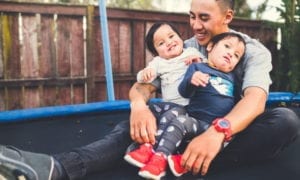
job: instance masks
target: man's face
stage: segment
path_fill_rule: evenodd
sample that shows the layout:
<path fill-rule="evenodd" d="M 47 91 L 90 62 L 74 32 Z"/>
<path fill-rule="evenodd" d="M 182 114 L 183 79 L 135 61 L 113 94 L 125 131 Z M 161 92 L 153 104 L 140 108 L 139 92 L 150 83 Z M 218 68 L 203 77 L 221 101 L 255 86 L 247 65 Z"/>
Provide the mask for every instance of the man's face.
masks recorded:
<path fill-rule="evenodd" d="M 228 32 L 229 30 L 228 23 L 232 20 L 233 12 L 232 10 L 221 10 L 220 6 L 216 0 L 192 0 L 191 4 L 190 13 L 190 24 L 195 36 L 197 39 L 199 44 L 202 45 L 207 45 L 211 38 L 216 35 L 224 32 Z"/>

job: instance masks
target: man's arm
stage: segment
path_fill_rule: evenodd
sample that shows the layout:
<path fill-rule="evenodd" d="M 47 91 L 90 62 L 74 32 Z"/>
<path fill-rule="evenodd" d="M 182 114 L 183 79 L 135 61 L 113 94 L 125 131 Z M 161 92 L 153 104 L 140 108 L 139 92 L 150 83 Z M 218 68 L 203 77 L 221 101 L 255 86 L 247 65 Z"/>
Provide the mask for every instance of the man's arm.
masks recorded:
<path fill-rule="evenodd" d="M 149 142 L 153 144 L 155 143 L 156 124 L 156 120 L 152 113 L 149 109 L 147 105 L 148 100 L 151 98 L 152 94 L 156 91 L 156 87 L 154 85 L 150 84 L 135 83 L 132 87 L 129 92 L 129 98 L 131 102 L 130 126 L 130 132 L 131 138 L 135 141 L 139 143 L 144 143 Z"/>
<path fill-rule="evenodd" d="M 187 170 L 191 170 L 196 174 L 201 172 L 202 176 L 206 174 L 212 161 L 216 156 L 220 150 L 225 137 L 223 133 L 217 132 L 212 125 L 208 130 L 193 139 L 189 144 L 184 153 L 182 157 L 182 164 Z M 258 87 L 247 87 L 244 92 L 244 96 L 235 106 L 230 113 L 225 116 L 231 123 L 232 133 L 235 134 L 243 130 L 260 114 L 264 111 L 265 105 L 267 99 L 267 95 L 265 91 Z"/>
<path fill-rule="evenodd" d="M 231 111 L 230 113 L 225 116 L 225 118 L 229 120 L 231 123 L 232 133 L 235 134 L 245 129 L 257 116 L 263 112 L 264 112 L 265 106 L 267 99 L 267 93 L 262 89 L 258 87 L 247 87 L 244 92 L 244 96 L 235 106 Z"/>

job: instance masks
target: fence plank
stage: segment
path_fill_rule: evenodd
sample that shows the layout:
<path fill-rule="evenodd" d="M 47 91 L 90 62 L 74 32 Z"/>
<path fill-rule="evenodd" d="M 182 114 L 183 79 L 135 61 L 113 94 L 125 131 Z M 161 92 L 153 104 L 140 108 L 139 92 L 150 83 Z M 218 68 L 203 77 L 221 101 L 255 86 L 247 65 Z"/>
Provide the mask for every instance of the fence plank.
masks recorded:
<path fill-rule="evenodd" d="M 41 105 L 39 106 L 51 106 L 58 105 L 57 100 L 57 88 L 52 86 L 45 85 L 44 87 L 43 85 L 41 92 L 41 96 L 43 96 L 43 98 L 41 98 Z"/>
<path fill-rule="evenodd" d="M 4 75 L 4 80 L 11 79 L 15 79 L 20 78 L 21 71 L 20 56 L 19 26 L 18 21 L 18 14 L 11 14 L 9 15 L 2 15 L 2 33 L 3 40 L 2 44 Z M 5 88 L 3 92 L 4 97 L 2 99 L 6 100 L 4 109 L 0 109 L 2 110 L 9 109 L 7 110 L 15 109 L 19 109 L 23 108 L 22 103 L 22 88 Z"/>
<path fill-rule="evenodd" d="M 84 93 L 85 91 L 84 86 L 78 86 L 74 85 L 73 88 L 72 104 L 81 104 L 85 103 L 85 93 Z"/>
<path fill-rule="evenodd" d="M 6 106 L 7 110 L 22 109 L 24 108 L 22 97 L 23 97 L 22 95 L 23 93 L 22 88 L 18 87 L 13 87 L 11 88 L 7 88 L 6 92 L 5 93 L 6 99 L 7 97 L 6 101 L 7 100 L 6 104 L 7 104 Z"/>
<path fill-rule="evenodd" d="M 5 97 L 5 89 L 4 88 L 0 88 L 0 111 L 2 111 L 6 109 L 6 108 L 5 102 L 7 102 L 5 99 L 6 95 Z"/>
<path fill-rule="evenodd" d="M 115 95 L 119 97 L 119 99 L 128 99 L 128 94 L 131 87 L 130 83 L 129 85 L 128 82 L 124 81 L 120 81 L 114 84 L 115 86 Z"/>
<path fill-rule="evenodd" d="M 4 77 L 4 66 L 3 61 L 4 63 L 3 58 L 3 35 L 2 37 L 3 31 L 3 27 L 5 27 L 1 24 L 3 24 L 3 16 L 4 15 L 0 14 L 0 79 L 3 79 Z M 0 94 L 0 99 L 1 97 L 1 92 Z M 1 106 L 0 108 L 1 110 Z"/>
<path fill-rule="evenodd" d="M 135 51 L 136 50 L 132 48 L 132 44 L 135 43 L 134 40 L 131 35 L 132 29 L 131 23 L 130 23 L 126 21 L 124 22 L 120 22 L 119 27 L 119 36 L 118 40 L 119 48 L 119 57 L 117 57 L 118 61 L 116 64 L 118 64 L 119 67 L 118 67 L 116 72 L 121 73 L 131 73 L 131 50 Z"/>
<path fill-rule="evenodd" d="M 69 77 L 70 75 L 70 62 L 71 62 L 70 58 L 71 54 L 70 49 L 71 39 L 70 41 L 71 35 L 71 30 L 72 32 L 71 25 L 71 21 L 73 20 L 65 16 L 58 16 L 57 21 L 57 40 L 56 47 L 57 57 L 57 61 L 58 77 Z"/>
<path fill-rule="evenodd" d="M 39 91 L 38 87 L 28 87 L 24 88 L 23 98 L 23 102 L 24 102 L 22 106 L 22 108 L 32 108 L 39 107 L 40 105 Z"/>
<path fill-rule="evenodd" d="M 71 95 L 70 86 L 60 86 L 62 87 L 58 87 L 57 90 L 57 105 L 64 105 L 71 104 Z"/>
<path fill-rule="evenodd" d="M 133 66 L 132 73 L 136 74 L 138 71 L 144 67 L 145 67 L 145 63 L 144 59 L 146 58 L 145 55 L 145 47 L 144 38 L 139 38 L 141 37 L 145 37 L 145 24 L 142 20 L 142 22 L 138 21 L 139 22 L 133 22 L 133 38 L 132 36 L 133 42 L 133 48 L 132 54 L 133 52 L 133 58 L 131 62 L 132 66 Z"/>
<path fill-rule="evenodd" d="M 112 71 L 114 72 L 118 72 L 118 64 L 120 53 L 120 43 L 119 38 L 120 32 L 119 28 L 120 24 L 120 21 L 116 20 L 111 20 L 109 24 L 108 25 L 109 31 L 109 35 L 110 45 L 111 55 Z"/>
<path fill-rule="evenodd" d="M 84 38 L 83 23 L 83 19 L 82 17 L 80 18 L 74 18 L 72 22 L 71 23 L 71 30 L 72 28 L 71 35 L 71 45 L 70 43 L 71 49 L 71 77 L 80 77 L 85 76 L 84 71 L 86 68 L 84 53 L 84 48 L 85 50 L 84 43 Z M 84 94 L 85 88 L 85 84 L 79 85 L 73 85 L 72 83 L 71 94 L 71 104 L 75 104 L 84 103 L 85 93 Z"/>
<path fill-rule="evenodd" d="M 56 73 L 56 59 L 55 38 L 55 25 L 54 16 L 44 15 L 42 16 L 41 17 L 41 26 L 39 36 L 39 42 L 40 46 L 39 51 L 39 71 L 40 77 L 44 78 L 51 77 L 55 77 Z"/>
<path fill-rule="evenodd" d="M 95 26 L 96 23 L 100 21 L 94 17 L 94 13 L 95 9 L 94 6 L 89 5 L 87 8 L 86 13 L 87 11 L 86 20 L 87 21 L 86 28 L 86 78 L 86 93 L 85 91 L 86 98 L 85 102 L 90 102 L 94 100 L 95 82 L 94 84 L 95 78 L 95 74 L 96 60 L 98 59 L 97 54 L 100 50 L 101 49 L 97 49 L 97 37 L 95 37 L 95 32 L 98 32 L 99 28 L 95 28 L 100 26 Z"/>
<path fill-rule="evenodd" d="M 107 98 L 106 87 L 106 83 L 101 82 L 99 83 L 95 83 L 95 101 L 104 101 L 108 100 Z"/>
<path fill-rule="evenodd" d="M 93 67 L 95 72 L 94 73 L 95 76 L 104 76 L 105 69 L 103 53 L 102 37 L 101 36 L 100 22 L 99 18 L 95 18 L 94 25 L 95 30 L 93 36 L 94 43 L 94 47 L 95 51 L 94 52 L 95 58 L 94 65 Z M 113 49 L 111 49 L 111 56 L 114 56 L 115 51 L 114 53 Z M 110 28 L 109 30 L 110 34 L 112 30 Z M 110 43 L 111 45 L 112 47 L 112 43 Z"/>
<path fill-rule="evenodd" d="M 74 18 L 71 22 L 71 40 L 70 44 L 71 48 L 71 73 L 72 77 L 83 76 L 84 76 L 85 63 L 84 62 L 84 38 L 83 25 L 83 21 L 82 17 L 80 18 Z"/>
<path fill-rule="evenodd" d="M 39 24 L 35 15 L 22 15 L 22 19 L 23 25 L 22 29 L 23 43 L 22 51 L 21 70 L 21 74 L 23 78 L 35 78 L 39 76 L 38 57 L 38 53 L 37 48 L 38 46 L 37 41 L 38 43 L 37 36 L 38 38 L 37 32 L 37 28 Z"/>
<path fill-rule="evenodd" d="M 38 53 L 38 28 L 39 24 L 38 20 L 39 20 L 36 15 L 22 15 L 22 29 L 23 45 L 21 53 L 22 54 L 21 65 L 21 74 L 24 79 L 31 78 L 38 78 L 39 76 Z M 39 91 L 37 87 L 30 87 L 26 88 L 25 86 L 23 96 L 23 108 L 30 108 L 39 107 L 40 103 L 39 102 Z"/>
<path fill-rule="evenodd" d="M 18 14 L 11 14 L 9 15 L 3 15 L 2 18 L 2 33 L 3 38 L 2 47 L 4 70 L 4 79 L 15 79 L 20 78 L 21 71 L 20 58 L 20 45 L 18 17 Z"/>

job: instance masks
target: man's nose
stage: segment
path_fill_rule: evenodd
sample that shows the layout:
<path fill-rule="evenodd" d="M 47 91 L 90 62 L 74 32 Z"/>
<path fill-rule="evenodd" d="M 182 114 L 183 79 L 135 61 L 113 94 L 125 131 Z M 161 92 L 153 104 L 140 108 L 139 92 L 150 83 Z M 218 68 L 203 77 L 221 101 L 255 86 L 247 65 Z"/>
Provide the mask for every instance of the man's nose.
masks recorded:
<path fill-rule="evenodd" d="M 203 25 L 202 21 L 198 19 L 194 20 L 193 24 L 193 28 L 196 29 L 203 29 L 204 26 Z"/>

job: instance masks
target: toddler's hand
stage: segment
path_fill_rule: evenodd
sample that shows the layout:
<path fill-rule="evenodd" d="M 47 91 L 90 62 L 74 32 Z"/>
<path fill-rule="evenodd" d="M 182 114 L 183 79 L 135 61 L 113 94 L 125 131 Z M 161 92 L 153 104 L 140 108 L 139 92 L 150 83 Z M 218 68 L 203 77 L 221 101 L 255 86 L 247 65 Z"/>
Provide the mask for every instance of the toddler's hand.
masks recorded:
<path fill-rule="evenodd" d="M 200 86 L 205 87 L 208 83 L 209 79 L 209 75 L 201 72 L 202 71 L 196 71 L 193 75 L 191 79 L 191 84 L 195 85 L 196 86 Z"/>
<path fill-rule="evenodd" d="M 156 73 L 154 69 L 150 68 L 145 68 L 142 73 L 143 81 L 146 83 L 152 82 L 156 77 Z"/>
<path fill-rule="evenodd" d="M 202 62 L 203 61 L 200 57 L 195 55 L 190 55 L 192 56 L 186 57 L 188 58 L 183 61 L 187 64 L 185 65 L 189 65 L 195 62 Z"/>

